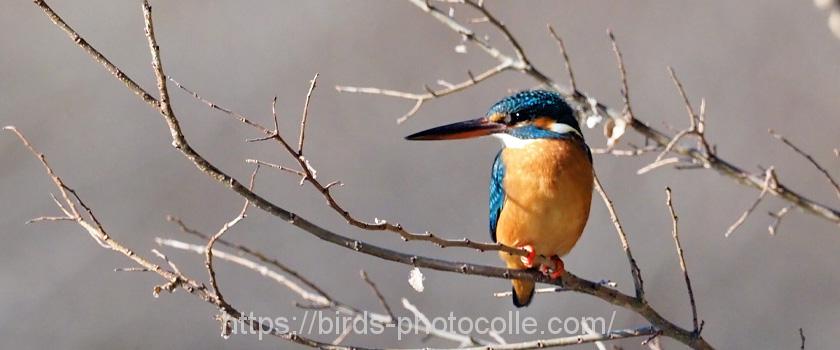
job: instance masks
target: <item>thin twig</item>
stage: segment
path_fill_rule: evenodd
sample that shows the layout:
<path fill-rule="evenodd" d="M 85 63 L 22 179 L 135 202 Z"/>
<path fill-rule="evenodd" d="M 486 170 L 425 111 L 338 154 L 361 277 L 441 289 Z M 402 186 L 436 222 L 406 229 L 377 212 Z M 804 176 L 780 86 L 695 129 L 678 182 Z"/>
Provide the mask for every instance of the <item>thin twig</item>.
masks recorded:
<path fill-rule="evenodd" d="M 688 115 L 689 120 L 689 124 L 688 128 L 680 131 L 675 134 L 665 146 L 661 153 L 657 157 L 655 162 L 662 160 L 665 155 L 672 151 L 682 138 L 692 135 L 696 137 L 699 149 L 707 155 L 702 159 L 694 159 L 695 162 L 699 162 L 705 166 L 709 164 L 708 158 L 713 155 L 713 151 L 705 137 L 705 114 L 706 106 L 705 99 L 701 99 L 700 110 L 699 114 L 695 113 L 682 83 L 677 76 L 675 71 L 670 65 L 667 69 L 672 80 L 682 99 Z"/>
<path fill-rule="evenodd" d="M 43 216 L 35 218 L 26 221 L 25 224 L 30 224 L 39 222 L 44 221 L 75 221 L 75 218 L 66 216 L 57 217 L 53 216 Z"/>
<path fill-rule="evenodd" d="M 260 130 L 265 133 L 270 131 L 259 124 L 250 120 L 250 119 L 243 115 L 234 111 L 227 109 L 222 106 L 216 104 L 211 101 L 204 98 L 194 91 L 182 85 L 181 83 L 170 76 L 166 78 L 177 87 L 193 97 L 194 98 L 208 106 L 209 108 L 217 110 L 232 116 L 241 122 L 252 126 Z"/>
<path fill-rule="evenodd" d="M 288 278 L 270 269 L 266 266 L 240 256 L 222 251 L 214 248 L 212 254 L 219 259 L 239 265 L 249 269 L 280 284 L 299 296 L 303 300 L 310 302 L 319 307 L 332 308 L 343 314 L 352 316 L 361 315 L 363 311 L 349 305 L 328 298 L 323 295 L 309 292 L 304 288 Z M 171 248 L 189 251 L 207 256 L 206 245 L 196 245 L 172 239 L 168 239 L 157 237 L 154 241 L 159 245 Z M 370 318 L 377 322 L 388 323 L 390 315 L 367 312 Z"/>
<path fill-rule="evenodd" d="M 341 304 L 328 294 L 321 288 L 313 282 L 295 270 L 282 263 L 277 259 L 269 257 L 264 253 L 240 244 L 233 243 L 224 239 L 219 239 L 216 243 L 235 249 L 242 254 L 248 255 L 258 260 L 262 263 L 276 268 L 293 277 L 310 289 L 334 303 Z M 167 217 L 167 221 L 173 222 L 179 227 L 182 232 L 195 236 L 205 241 L 209 239 L 210 235 L 201 232 L 186 225 L 180 218 L 171 215 Z M 343 305 L 349 308 L 353 308 L 348 305 Z"/>
<path fill-rule="evenodd" d="M 213 246 L 226 232 L 246 217 L 246 212 L 250 205 L 250 201 L 246 199 L 243 207 L 233 219 L 227 222 L 220 228 L 218 232 L 209 238 L 205 246 L 205 267 L 208 272 L 210 283 L 212 290 L 217 296 L 220 301 L 223 305 L 229 305 L 221 294 L 216 277 L 216 273 L 213 264 Z M 257 164 L 254 169 L 250 178 L 249 186 L 249 190 L 253 190 L 253 188 L 257 174 L 260 168 L 260 164 Z"/>
<path fill-rule="evenodd" d="M 391 323 L 395 322 L 396 318 L 391 308 L 380 291 L 377 287 L 375 283 L 370 279 L 367 273 L 363 270 L 361 270 L 360 273 L 362 280 L 369 285 L 372 290 L 382 306 L 390 317 L 391 319 Z"/>
<path fill-rule="evenodd" d="M 695 130 L 697 118 L 682 83 L 678 78 L 673 67 L 669 66 L 668 65 L 667 69 L 671 78 L 682 98 L 685 107 L 689 116 L 690 125 L 689 128 L 691 130 Z"/>
<path fill-rule="evenodd" d="M 540 349 L 556 347 L 572 346 L 582 344 L 622 339 L 642 337 L 661 333 L 653 327 L 646 326 L 641 328 L 632 329 L 614 330 L 608 333 L 604 334 L 599 333 L 564 337 L 560 338 L 540 340 L 535 340 L 518 343 L 503 344 L 490 346 L 484 346 L 462 347 L 461 350 L 486 350 L 489 348 L 495 350 L 519 350 Z"/>
<path fill-rule="evenodd" d="M 299 134 L 299 139 L 297 153 L 299 157 L 303 155 L 303 150 L 305 134 L 306 125 L 310 102 L 312 94 L 315 88 L 317 83 L 318 73 L 316 73 L 310 83 L 310 86 L 306 96 L 301 119 Z"/>
<path fill-rule="evenodd" d="M 756 199 L 747 210 L 742 213 L 739 217 L 727 230 L 724 235 L 725 237 L 729 237 L 734 231 L 744 223 L 749 215 L 754 211 L 770 189 L 776 185 L 775 175 L 773 167 L 771 165 L 765 172 L 764 188 Z"/>
<path fill-rule="evenodd" d="M 638 147 L 630 145 L 632 149 L 625 149 L 603 148 L 591 148 L 592 154 L 603 154 L 610 155 L 618 157 L 633 157 L 638 156 L 643 154 L 660 150 L 662 148 L 658 145 L 655 144 L 642 147 Z"/>
<path fill-rule="evenodd" d="M 273 168 L 299 176 L 304 177 L 307 175 L 302 172 L 285 166 L 254 159 L 245 159 L 246 163 L 256 164 L 266 166 Z"/>
<path fill-rule="evenodd" d="M 566 50 L 563 39 L 560 35 L 556 33 L 555 29 L 549 23 L 547 26 L 551 36 L 557 43 L 559 47 L 561 55 L 563 58 L 565 68 L 568 75 L 570 85 L 572 90 L 577 90 L 577 86 L 575 78 L 567 50 Z"/>
<path fill-rule="evenodd" d="M 825 168 L 818 163 L 812 156 L 795 145 L 790 141 L 786 138 L 780 134 L 771 129 L 767 131 L 774 137 L 779 140 L 799 154 L 810 162 L 815 168 L 822 173 L 832 186 L 838 198 L 840 198 L 840 185 Z"/>
<path fill-rule="evenodd" d="M 415 330 L 420 334 L 429 335 L 434 335 L 440 338 L 456 342 L 460 344 L 459 348 L 463 348 L 471 346 L 484 346 L 485 348 L 493 343 L 488 341 L 479 339 L 466 335 L 444 329 L 436 328 L 434 324 L 430 321 L 426 315 L 422 313 L 419 309 L 405 298 L 402 298 L 402 303 L 403 307 L 414 315 L 414 318 L 417 322 Z"/>
<path fill-rule="evenodd" d="M 618 46 L 614 35 L 611 29 L 607 29 L 607 34 L 612 45 L 612 49 L 615 55 L 620 75 L 622 86 L 621 92 L 624 105 L 624 110 L 623 114 L 628 120 L 634 118 L 629 95 L 629 86 L 627 77 L 627 73 L 624 62 L 622 53 Z"/>
<path fill-rule="evenodd" d="M 804 334 L 803 328 L 799 328 L 799 333 L 801 341 L 801 344 L 800 349 L 803 350 L 805 349 L 805 344 L 806 338 Z"/>
<path fill-rule="evenodd" d="M 346 338 L 348 336 L 353 332 L 353 327 L 345 327 L 345 328 L 342 332 L 332 343 L 334 345 L 340 345 Z"/>
<path fill-rule="evenodd" d="M 663 166 L 671 164 L 680 163 L 681 159 L 678 157 L 671 157 L 668 158 L 657 160 L 637 170 L 637 175 L 642 175 L 650 171 Z"/>
<path fill-rule="evenodd" d="M 768 212 L 768 216 L 769 215 L 775 219 L 768 227 L 768 231 L 770 235 L 774 235 L 778 232 L 778 228 L 783 218 L 793 207 L 793 205 L 789 205 L 784 207 L 777 212 Z"/>
<path fill-rule="evenodd" d="M 597 175 L 594 175 L 594 182 L 595 188 L 600 195 L 604 203 L 607 208 L 612 222 L 619 237 L 623 249 L 627 257 L 631 269 L 631 273 L 634 283 L 636 298 L 641 301 L 645 300 L 645 295 L 641 273 L 637 263 L 632 253 L 627 235 L 621 224 L 612 201 L 603 188 Z"/>
<path fill-rule="evenodd" d="M 416 101 L 412 108 L 397 120 L 398 123 L 403 123 L 416 114 L 425 102 L 434 99 L 458 92 L 482 82 L 492 77 L 512 68 L 511 62 L 506 61 L 499 64 L 476 75 L 468 71 L 468 79 L 437 90 L 433 90 L 422 94 L 410 93 L 372 87 L 341 86 L 341 85 L 334 87 L 340 92 L 380 95 Z"/>
<path fill-rule="evenodd" d="M 670 188 L 666 187 L 666 204 L 672 219 L 672 232 L 681 269 L 683 273 L 690 301 L 694 331 L 699 336 L 700 330 L 698 320 L 698 315 L 693 291 L 690 278 L 688 273 L 683 249 L 680 241 L 678 227 L 678 217 L 673 206 L 672 199 L 672 193 Z"/>

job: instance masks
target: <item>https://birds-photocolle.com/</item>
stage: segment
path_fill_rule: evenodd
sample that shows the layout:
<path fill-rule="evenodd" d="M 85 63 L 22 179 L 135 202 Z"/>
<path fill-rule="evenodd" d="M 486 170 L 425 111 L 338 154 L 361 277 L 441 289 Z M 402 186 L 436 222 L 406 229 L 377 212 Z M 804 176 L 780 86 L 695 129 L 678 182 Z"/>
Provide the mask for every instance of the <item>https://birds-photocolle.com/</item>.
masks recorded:
<path fill-rule="evenodd" d="M 562 257 L 572 249 L 580 237 L 588 219 L 593 188 L 593 169 L 591 152 L 584 139 L 574 111 L 559 93 L 541 90 L 527 90 L 502 99 L 491 107 L 484 117 L 437 127 L 410 135 L 407 140 L 447 140 L 491 136 L 501 139 L 503 147 L 494 160 L 490 177 L 489 196 L 489 229 L 493 241 L 512 247 L 522 248 L 530 253 L 526 256 L 516 256 L 501 251 L 499 255 L 509 269 L 537 269 L 553 279 L 561 277 L 565 272 Z M 519 308 L 530 304 L 535 288 L 534 280 L 512 280 L 513 304 Z M 549 266 L 536 264 L 537 256 L 547 257 L 552 262 Z"/>

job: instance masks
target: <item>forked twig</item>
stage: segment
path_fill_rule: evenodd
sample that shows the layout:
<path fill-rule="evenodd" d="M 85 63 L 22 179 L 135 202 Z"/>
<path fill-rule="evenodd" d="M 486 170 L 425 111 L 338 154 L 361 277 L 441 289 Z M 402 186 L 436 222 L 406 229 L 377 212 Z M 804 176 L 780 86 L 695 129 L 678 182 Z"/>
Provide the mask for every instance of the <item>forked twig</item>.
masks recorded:
<path fill-rule="evenodd" d="M 756 199 L 747 210 L 742 213 L 739 217 L 727 230 L 724 235 L 725 237 L 729 237 L 734 231 L 744 223 L 749 215 L 754 211 L 765 196 L 772 188 L 776 186 L 777 182 L 774 169 L 771 165 L 765 172 L 764 188 Z"/>
<path fill-rule="evenodd" d="M 768 212 L 768 216 L 769 215 L 775 219 L 768 227 L 768 231 L 770 235 L 774 235 L 777 233 L 779 225 L 780 225 L 783 218 L 793 207 L 793 205 L 789 205 L 784 207 L 777 212 Z"/>

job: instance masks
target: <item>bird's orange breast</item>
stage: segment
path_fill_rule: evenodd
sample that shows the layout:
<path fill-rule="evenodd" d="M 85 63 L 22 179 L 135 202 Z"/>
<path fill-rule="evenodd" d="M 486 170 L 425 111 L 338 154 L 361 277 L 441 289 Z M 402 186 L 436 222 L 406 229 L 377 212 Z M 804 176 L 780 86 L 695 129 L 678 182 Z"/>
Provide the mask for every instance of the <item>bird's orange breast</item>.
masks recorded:
<path fill-rule="evenodd" d="M 532 245 L 537 254 L 547 256 L 567 254 L 577 242 L 585 226 L 589 215 L 593 186 L 593 169 L 588 153 L 580 140 L 568 139 L 542 139 L 535 140 L 520 148 L 504 148 L 501 156 L 505 166 L 503 184 L 505 199 L 498 221 L 496 234 L 498 242 L 510 246 Z M 503 256 L 511 268 L 519 261 L 518 257 Z"/>

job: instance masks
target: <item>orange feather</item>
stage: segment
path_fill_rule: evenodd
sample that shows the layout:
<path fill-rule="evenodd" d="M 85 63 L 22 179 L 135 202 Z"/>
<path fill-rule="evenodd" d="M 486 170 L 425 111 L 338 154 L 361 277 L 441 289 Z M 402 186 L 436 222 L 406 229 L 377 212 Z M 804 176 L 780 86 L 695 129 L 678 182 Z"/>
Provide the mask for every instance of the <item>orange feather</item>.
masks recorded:
<path fill-rule="evenodd" d="M 497 225 L 496 235 L 498 242 L 510 246 L 532 245 L 537 255 L 562 257 L 572 249 L 582 234 L 589 215 L 593 186 L 593 169 L 583 142 L 575 139 L 540 139 L 532 142 L 521 148 L 506 147 L 501 154 L 505 167 L 503 186 L 505 193 L 505 201 Z M 514 280 L 513 284 L 517 299 L 521 305 L 529 304 L 534 288 L 534 282 L 529 280 Z M 525 265 L 518 256 L 499 253 L 510 269 L 526 269 Z"/>

